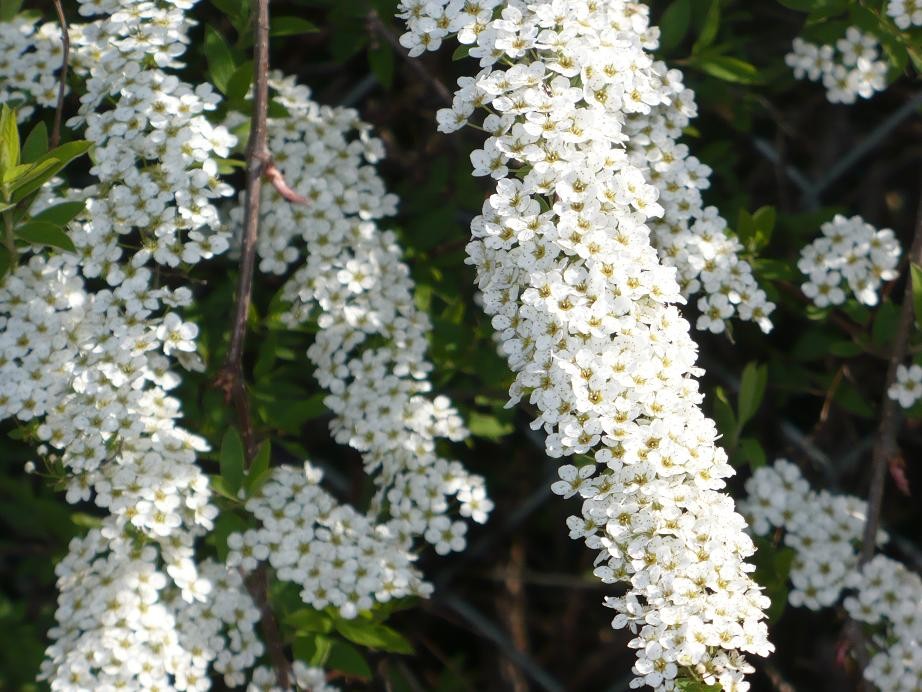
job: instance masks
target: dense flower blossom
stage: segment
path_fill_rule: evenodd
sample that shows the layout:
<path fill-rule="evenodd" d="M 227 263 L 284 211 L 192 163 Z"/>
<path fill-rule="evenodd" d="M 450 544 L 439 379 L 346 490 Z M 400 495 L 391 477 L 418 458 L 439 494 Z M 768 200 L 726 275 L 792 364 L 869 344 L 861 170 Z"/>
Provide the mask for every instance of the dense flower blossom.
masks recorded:
<path fill-rule="evenodd" d="M 820 308 L 844 303 L 847 297 L 843 284 L 847 285 L 858 301 L 871 307 L 878 303 L 878 291 L 883 281 L 889 281 L 898 278 L 898 265 L 901 249 L 893 231 L 889 229 L 877 230 L 858 216 L 850 218 L 837 214 L 833 220 L 821 225 L 822 235 L 803 249 L 797 266 L 809 279 L 801 287 L 805 295 Z"/>
<path fill-rule="evenodd" d="M 496 189 L 472 224 L 474 240 L 467 248 L 484 302 L 515 376 L 510 404 L 526 398 L 539 412 L 534 426 L 547 432 L 547 452 L 553 456 L 593 454 L 594 462 L 562 466 L 554 492 L 583 498 L 582 515 L 568 520 L 572 535 L 599 552 L 595 574 L 607 583 L 628 582 L 628 593 L 605 602 L 617 611 L 613 627 L 631 627 L 638 652 L 633 685 L 671 690 L 683 667 L 726 689 L 746 690 L 744 650 L 764 655 L 770 651 L 762 609 L 769 603 L 749 576 L 753 545 L 730 498 L 718 492 L 733 472 L 716 443 L 717 429 L 700 411 L 695 346 L 674 303 L 683 301 L 678 278 L 694 291 L 692 275 L 704 285 L 702 327 L 718 331 L 736 311 L 760 322 L 772 308 L 751 281 L 748 265 L 730 258 L 735 249 L 713 209 L 670 217 L 685 208 L 700 210 L 699 186 L 707 172 L 673 141 L 694 111 L 691 93 L 682 87 L 680 75 L 649 57 L 658 33 L 648 26 L 648 7 L 633 2 L 532 2 L 404 0 L 399 7 L 409 30 L 400 40 L 416 54 L 435 47 L 452 32 L 481 64 L 476 77 L 461 77 L 452 108 L 439 113 L 440 130 L 452 131 L 471 121 L 489 134 L 483 148 L 470 154 L 475 174 L 495 177 Z M 661 265 L 648 222 L 662 216 L 673 227 L 687 256 L 664 252 Z M 472 121 L 478 107 L 490 110 L 482 121 Z"/>
<path fill-rule="evenodd" d="M 0 74 L 4 78 L 0 91 L 0 101 L 16 108 L 20 119 L 26 119 L 33 113 L 35 104 L 52 108 L 56 103 L 59 85 L 56 72 L 61 63 L 62 53 L 61 31 L 58 25 L 50 23 L 39 24 L 19 15 L 6 22 L 0 22 L 0 45 L 4 46 L 0 58 Z"/>
<path fill-rule="evenodd" d="M 872 658 L 863 675 L 883 692 L 912 692 L 922 687 L 922 660 L 919 656 L 919 647 L 922 642 L 922 580 L 899 563 L 881 554 L 859 567 L 859 555 L 867 508 L 866 503 L 858 498 L 814 491 L 795 464 L 779 459 L 773 466 L 758 469 L 745 485 L 750 496 L 740 505 L 756 534 L 768 534 L 777 528 L 784 529 L 784 544 L 796 551 L 789 578 L 794 586 L 789 595 L 790 604 L 816 610 L 836 604 L 846 592 L 843 604 L 851 617 L 872 626 Z M 879 546 L 887 541 L 886 534 L 881 531 L 876 538 Z"/>
<path fill-rule="evenodd" d="M 229 535 L 227 564 L 250 572 L 260 563 L 268 561 L 278 579 L 300 584 L 302 601 L 319 611 L 329 606 L 336 607 L 342 617 L 351 618 L 379 603 L 411 595 L 428 596 L 431 590 L 411 564 L 415 557 L 408 552 L 404 543 L 385 526 L 375 526 L 370 519 L 346 505 L 341 505 L 319 486 L 322 474 L 308 463 L 302 471 L 290 466 L 274 468 L 267 482 L 246 503 L 246 508 L 260 523 L 259 528 Z"/>
<path fill-rule="evenodd" d="M 217 509 L 211 504 L 207 478 L 195 462 L 197 453 L 208 448 L 204 440 L 176 426 L 181 404 L 167 393 L 179 383 L 172 358 L 189 367 L 200 367 L 195 352 L 196 327 L 183 321 L 178 311 L 192 300 L 188 288 L 156 284 L 148 264 L 192 263 L 226 249 L 228 232 L 220 227 L 214 201 L 232 191 L 216 179 L 216 159 L 226 156 L 235 138 L 203 117 L 219 100 L 210 87 L 192 87 L 162 69 L 178 67 L 190 23 L 183 12 L 192 4 L 88 0 L 80 3 L 81 14 L 103 16 L 71 28 L 73 73 L 84 82 L 78 115 L 69 122 L 93 143 L 91 172 L 97 182 L 81 190 L 46 188 L 33 208 L 38 210 L 64 200 L 81 200 L 86 207 L 66 229 L 78 252 L 46 254 L 35 250 L 0 285 L 0 417 L 17 417 L 43 442 L 49 469 L 62 475 L 69 502 L 92 501 L 107 511 L 100 530 L 72 543 L 59 571 L 60 601 L 44 674 L 53 690 L 107 689 L 109 684 L 136 689 L 202 689 L 209 685 L 208 666 L 225 673 L 233 684 L 244 682 L 241 668 L 252 665 L 261 645 L 250 637 L 252 602 L 222 567 L 196 561 L 194 543 L 212 526 Z M 43 76 L 34 75 L 37 57 L 56 54 L 43 41 L 59 43 L 59 34 L 44 26 L 34 31 L 35 52 L 4 51 L 5 67 L 22 78 L 3 81 L 7 101 L 29 96 L 42 103 Z M 231 620 L 240 631 L 226 643 L 219 631 Z M 13 24 L 29 37 L 28 25 L 17 19 Z M 222 609 L 217 616 L 201 610 L 212 606 Z M 25 82 L 30 74 L 38 80 L 32 88 Z"/>
<path fill-rule="evenodd" d="M 922 26 L 922 1 L 918 0 L 888 0 L 886 11 L 900 29 L 907 30 L 914 26 Z"/>
<path fill-rule="evenodd" d="M 896 380 L 888 390 L 889 398 L 898 402 L 904 408 L 911 408 L 922 396 L 922 366 L 915 364 L 908 366 L 899 364 L 896 371 Z"/>
<path fill-rule="evenodd" d="M 287 307 L 278 317 L 291 328 L 315 318 L 319 329 L 308 354 L 319 382 L 329 393 L 324 402 L 334 414 L 331 427 L 336 440 L 359 450 L 379 489 L 372 502 L 371 515 L 386 511 L 387 528 L 404 541 L 420 535 L 442 554 L 463 549 L 466 523 L 450 519 L 451 499 L 456 498 L 461 516 L 483 523 L 493 505 L 486 496 L 483 479 L 466 471 L 460 463 L 441 458 L 435 450 L 437 439 L 462 440 L 467 434 L 460 416 L 445 396 L 428 397 L 431 386 L 426 377 L 432 367 L 425 357 L 430 320 L 414 303 L 412 280 L 393 233 L 380 231 L 376 220 L 395 212 L 396 198 L 387 193 L 372 164 L 383 157 L 383 147 L 351 109 L 322 107 L 310 100 L 308 89 L 276 74 L 271 81 L 278 102 L 288 110 L 288 117 L 269 119 L 269 146 L 288 186 L 309 201 L 306 205 L 287 204 L 275 188 L 265 188 L 259 249 L 261 270 L 279 273 L 305 253 L 307 261 L 295 271 L 280 293 Z"/>
<path fill-rule="evenodd" d="M 43 664 L 41 678 L 49 679 L 52 691 L 139 689 L 209 690 L 208 665 L 223 675 L 227 685 L 236 686 L 246 681 L 242 672 L 251 667 L 264 648 L 254 632 L 259 615 L 237 572 L 211 561 L 198 564 L 197 588 L 201 599 L 187 604 L 168 576 L 159 568 L 158 551 L 152 546 L 137 548 L 130 540 L 106 538 L 101 531 L 93 529 L 86 536 L 72 540 L 67 556 L 56 566 L 60 594 L 56 616 L 59 624 L 48 633 L 53 641 Z"/>
<path fill-rule="evenodd" d="M 833 45 L 817 45 L 798 38 L 793 39 L 793 51 L 785 56 L 785 62 L 794 72 L 795 78 L 821 82 L 827 91 L 827 99 L 832 103 L 852 104 L 860 97 L 867 99 L 886 88 L 887 63 L 880 59 L 880 44 L 873 35 L 864 33 L 856 27 L 849 27 L 844 36 Z"/>

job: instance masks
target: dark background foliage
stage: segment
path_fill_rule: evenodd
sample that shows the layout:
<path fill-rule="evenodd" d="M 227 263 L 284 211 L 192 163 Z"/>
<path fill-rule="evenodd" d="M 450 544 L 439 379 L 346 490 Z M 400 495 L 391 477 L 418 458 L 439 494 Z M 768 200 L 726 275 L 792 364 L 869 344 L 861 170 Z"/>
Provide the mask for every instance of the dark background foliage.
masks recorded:
<path fill-rule="evenodd" d="M 390 44 L 401 28 L 392 20 L 397 0 L 275 0 L 272 67 L 297 75 L 323 104 L 356 106 L 386 144 L 388 157 L 381 170 L 402 204 L 392 226 L 399 234 L 417 284 L 417 302 L 433 316 L 432 356 L 436 389 L 452 397 L 469 422 L 473 437 L 449 452 L 486 477 L 496 508 L 488 524 L 471 531 L 468 551 L 449 559 L 425 553 L 420 566 L 437 587 L 433 599 L 392 615 L 387 622 L 413 644 L 414 656 L 362 649 L 363 662 L 338 662 L 346 689 L 429 690 L 627 690 L 634 655 L 624 631 L 612 632 L 602 598 L 616 591 L 592 578 L 592 553 L 568 538 L 564 519 L 578 508 L 549 494 L 556 465 L 544 456 L 542 438 L 528 429 L 529 411 L 502 408 L 510 378 L 490 339 L 490 326 L 473 300 L 472 271 L 463 264 L 469 221 L 482 204 L 489 182 L 471 178 L 468 153 L 481 139 L 472 131 L 446 136 L 435 132 L 435 111 L 444 105 L 439 88 L 474 70 L 472 63 L 452 58 L 453 45 L 423 57 L 415 68 Z M 828 41 L 850 23 L 868 23 L 869 2 L 823 1 L 657 0 L 651 12 L 664 31 L 662 56 L 683 69 L 702 111 L 685 138 L 693 153 L 715 170 L 706 201 L 717 206 L 749 248 L 760 280 L 779 305 L 769 337 L 747 323 L 720 337 L 698 333 L 708 411 L 717 418 L 738 473 L 730 488 L 738 497 L 752 467 L 781 456 L 796 461 L 818 487 L 864 496 L 886 367 L 879 355 L 892 337 L 897 309 L 889 300 L 874 312 L 853 303 L 834 311 L 808 308 L 797 290 L 796 254 L 836 212 L 859 214 L 877 227 L 892 227 L 906 247 L 915 225 L 922 151 L 921 88 L 913 73 L 919 45 L 887 44 L 894 82 L 886 92 L 852 106 L 830 105 L 820 86 L 795 81 L 782 59 L 797 34 Z M 14 422 L 0 425 L 0 689 L 31 689 L 55 606 L 53 566 L 69 539 L 95 521 L 92 505 L 70 507 L 45 480 L 21 472 L 32 453 Z M 356 453 L 330 442 L 320 390 L 303 364 L 309 332 L 283 332 L 271 319 L 271 300 L 283 279 L 262 277 L 258 282 L 247 360 L 260 437 L 272 439 L 274 463 L 310 458 L 325 466 L 333 491 L 360 507 L 371 494 Z M 760 544 L 757 577 L 777 602 L 770 631 L 778 652 L 752 676 L 754 690 L 848 690 L 856 686 L 855 670 L 841 655 L 843 618 L 834 608 L 819 614 L 783 607 L 790 554 L 769 540 Z M 234 275 L 219 261 L 192 278 L 201 301 L 189 317 L 201 324 L 204 353 L 215 368 L 226 345 Z M 187 76 L 198 81 L 209 59 L 205 28 L 225 36 L 238 66 L 249 52 L 245 0 L 212 0 L 199 5 Z M 181 389 L 185 424 L 218 446 L 229 421 L 209 374 L 186 377 Z M 894 537 L 890 553 L 919 569 L 919 504 L 889 485 L 882 519 Z M 922 485 L 917 457 L 922 447 L 919 417 L 910 415 L 900 437 L 911 489 Z M 886 295 L 901 296 L 903 279 L 885 288 Z M 218 473 L 216 459 L 204 459 L 208 472 Z"/>

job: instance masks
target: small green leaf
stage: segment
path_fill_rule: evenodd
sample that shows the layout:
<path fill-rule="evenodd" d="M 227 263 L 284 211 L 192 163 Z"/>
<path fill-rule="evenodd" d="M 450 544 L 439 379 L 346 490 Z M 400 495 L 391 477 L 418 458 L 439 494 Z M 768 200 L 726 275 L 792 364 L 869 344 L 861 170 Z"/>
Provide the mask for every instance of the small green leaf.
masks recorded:
<path fill-rule="evenodd" d="M 212 27 L 205 25 L 204 50 L 208 64 L 208 74 L 214 85 L 223 93 L 227 93 L 228 83 L 236 68 L 234 57 L 224 37 Z"/>
<path fill-rule="evenodd" d="M 311 608 L 303 608 L 284 616 L 283 622 L 300 634 L 317 632 L 324 633 L 328 633 L 332 631 L 333 627 L 333 621 L 331 617 L 325 613 Z"/>
<path fill-rule="evenodd" d="M 732 56 L 718 55 L 697 57 L 688 64 L 690 64 L 703 72 L 723 81 L 744 84 L 757 84 L 760 80 L 757 68 L 751 64 Z"/>
<path fill-rule="evenodd" d="M 720 0 L 711 0 L 705 20 L 698 38 L 693 46 L 692 53 L 696 54 L 713 43 L 718 34 L 720 23 Z"/>
<path fill-rule="evenodd" d="M 879 306 L 872 325 L 872 341 L 877 347 L 889 349 L 897 329 L 899 320 L 899 309 L 892 303 L 888 301 L 883 303 Z M 913 297 L 915 301 L 915 294 Z"/>
<path fill-rule="evenodd" d="M 280 16 L 270 18 L 270 36 L 277 37 L 298 35 L 318 32 L 319 28 L 313 23 L 300 17 L 294 16 Z"/>
<path fill-rule="evenodd" d="M 687 33 L 691 23 L 691 0 L 675 0 L 665 10 L 660 21 L 660 51 L 664 53 L 670 52 L 680 44 Z"/>
<path fill-rule="evenodd" d="M 46 124 L 40 121 L 30 132 L 22 146 L 22 161 L 25 163 L 33 163 L 48 151 L 48 136 Z"/>
<path fill-rule="evenodd" d="M 0 109 L 0 176 L 5 178 L 8 172 L 20 163 L 20 143 L 15 110 L 11 109 L 4 103 Z"/>
<path fill-rule="evenodd" d="M 73 160 L 87 152 L 93 143 L 86 140 L 73 140 L 45 153 L 32 164 L 41 173 L 31 177 L 28 183 L 20 183 L 12 196 L 12 202 L 18 202 L 37 190 Z"/>
<path fill-rule="evenodd" d="M 742 374 L 738 402 L 738 424 L 740 428 L 755 415 L 762 401 L 767 381 L 767 366 L 761 366 L 754 362 L 750 362 L 746 365 Z"/>
<path fill-rule="evenodd" d="M 214 528 L 210 536 L 214 543 L 218 558 L 223 562 L 227 559 L 228 551 L 227 540 L 230 535 L 234 533 L 244 533 L 249 527 L 244 519 L 231 511 L 223 511 L 215 521 Z"/>
<path fill-rule="evenodd" d="M 47 208 L 32 217 L 32 221 L 45 221 L 63 227 L 85 209 L 85 201 L 74 201 L 61 203 Z"/>
<path fill-rule="evenodd" d="M 61 227 L 47 221 L 33 220 L 15 229 L 15 234 L 17 238 L 31 244 L 38 245 L 45 245 L 58 248 L 70 252 L 77 252 L 74 244 Z"/>
<path fill-rule="evenodd" d="M 452 61 L 456 61 L 468 57 L 470 49 L 470 46 L 465 44 L 461 44 L 454 50 L 451 57 Z"/>
<path fill-rule="evenodd" d="M 0 0 L 0 21 L 5 22 L 11 22 L 19 12 L 23 3 L 23 0 Z"/>
<path fill-rule="evenodd" d="M 248 495 L 252 495 L 263 483 L 268 478 L 271 456 L 271 444 L 269 440 L 265 440 L 261 444 L 247 472 L 246 479 L 244 485 L 246 491 Z"/>
<path fill-rule="evenodd" d="M 494 440 L 498 439 L 513 432 L 514 427 L 510 422 L 501 420 L 497 416 L 473 411 L 469 415 L 468 427 L 472 435 Z"/>
<path fill-rule="evenodd" d="M 752 217 L 755 231 L 752 246 L 752 250 L 758 250 L 763 248 L 770 242 L 777 220 L 777 214 L 776 209 L 772 206 L 764 206 L 755 211 Z"/>
<path fill-rule="evenodd" d="M 403 654 L 412 654 L 414 650 L 412 644 L 396 631 L 385 625 L 358 617 L 353 619 L 337 618 L 334 622 L 334 626 L 339 633 L 350 641 L 368 648 Z"/>
<path fill-rule="evenodd" d="M 728 451 L 732 451 L 736 444 L 735 437 L 737 429 L 736 417 L 725 392 L 722 387 L 715 388 L 715 396 L 713 414 L 715 422 L 719 430 L 725 438 L 725 447 Z"/>
<path fill-rule="evenodd" d="M 240 107 L 243 103 L 249 90 L 253 77 L 253 65 L 252 61 L 246 61 L 237 67 L 229 79 L 227 83 L 225 95 L 228 101 L 236 107 Z"/>
<path fill-rule="evenodd" d="M 363 679 L 371 679 L 372 671 L 363 655 L 353 646 L 335 639 L 323 666 L 330 670 L 339 672 L 347 676 Z M 323 635 L 317 635 L 318 638 Z"/>
<path fill-rule="evenodd" d="M 911 276 L 914 308 L 916 324 L 922 326 L 922 266 L 912 263 L 911 266 Z"/>
<path fill-rule="evenodd" d="M 244 475 L 245 458 L 243 446 L 239 433 L 233 428 L 228 428 L 224 435 L 221 446 L 219 459 L 221 476 L 226 488 L 235 497 L 241 486 Z"/>
<path fill-rule="evenodd" d="M 295 658 L 311 666 L 317 666 L 326 667 L 329 658 L 333 648 L 333 640 L 323 634 L 312 634 L 307 636 L 299 636 L 295 638 L 292 646 L 292 650 Z"/>
<path fill-rule="evenodd" d="M 765 465 L 767 460 L 765 451 L 757 439 L 749 437 L 740 438 L 738 454 L 753 470 Z"/>

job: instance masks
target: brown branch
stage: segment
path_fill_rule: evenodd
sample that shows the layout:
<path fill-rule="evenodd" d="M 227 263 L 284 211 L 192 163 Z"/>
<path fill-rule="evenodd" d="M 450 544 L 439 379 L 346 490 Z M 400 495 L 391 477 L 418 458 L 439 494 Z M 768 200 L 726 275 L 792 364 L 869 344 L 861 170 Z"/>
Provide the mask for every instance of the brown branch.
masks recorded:
<path fill-rule="evenodd" d="M 896 382 L 898 366 L 902 364 L 906 356 L 914 319 L 913 285 L 911 275 L 907 277 L 897 330 L 894 336 L 882 400 L 880 421 L 872 454 L 872 467 L 866 519 L 860 561 L 861 566 L 870 561 L 874 554 L 876 545 L 876 537 L 879 527 L 887 470 L 892 465 L 898 465 L 902 460 L 897 440 L 902 418 L 899 403 L 889 397 L 888 390 Z M 919 208 L 914 236 L 908 257 L 909 265 L 922 263 L 922 191 L 920 191 Z"/>
<path fill-rule="evenodd" d="M 216 386 L 223 390 L 226 402 L 234 408 L 246 449 L 246 465 L 248 469 L 256 453 L 256 441 L 244 379 L 242 362 L 254 273 L 259 225 L 262 178 L 271 161 L 268 150 L 269 1 L 256 0 L 255 5 L 253 106 L 249 141 L 246 153 L 247 173 L 239 276 L 230 345 L 222 368 L 215 381 Z M 269 602 L 267 568 L 261 565 L 245 579 L 248 590 L 261 613 L 260 625 L 269 657 L 276 674 L 278 685 L 285 690 L 289 687 L 291 672 L 276 619 Z"/>
<path fill-rule="evenodd" d="M 70 44 L 68 26 L 60 0 L 53 0 L 54 7 L 61 27 L 63 52 L 62 63 L 60 71 L 57 100 L 54 120 L 49 142 L 51 150 L 55 148 L 60 144 L 60 139 L 69 62 Z"/>
<path fill-rule="evenodd" d="M 398 36 L 395 31 L 381 20 L 380 16 L 376 10 L 372 10 L 367 16 L 367 25 L 370 32 L 374 35 L 382 39 L 391 46 L 394 50 L 405 62 L 421 81 L 427 84 L 430 88 L 446 106 L 451 106 L 453 99 L 451 93 L 443 83 L 428 72 L 419 60 L 410 57 L 406 48 L 400 44 Z"/>

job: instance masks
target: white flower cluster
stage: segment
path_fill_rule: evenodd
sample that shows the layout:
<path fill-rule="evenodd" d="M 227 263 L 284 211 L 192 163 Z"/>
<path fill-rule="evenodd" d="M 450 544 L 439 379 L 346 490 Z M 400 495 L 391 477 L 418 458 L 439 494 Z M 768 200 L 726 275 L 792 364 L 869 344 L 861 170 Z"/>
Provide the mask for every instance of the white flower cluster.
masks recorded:
<path fill-rule="evenodd" d="M 846 591 L 844 606 L 853 618 L 874 626 L 872 660 L 864 672 L 865 677 L 884 692 L 915 692 L 922 688 L 922 657 L 919 653 L 922 642 L 922 580 L 899 563 L 881 554 L 859 569 L 859 555 L 867 508 L 866 503 L 858 498 L 813 491 L 796 465 L 779 459 L 773 466 L 758 469 L 746 484 L 749 496 L 741 505 L 756 534 L 766 534 L 777 528 L 784 529 L 784 544 L 795 550 L 790 577 L 793 587 L 789 595 L 790 604 L 815 610 L 835 604 Z M 887 542 L 886 534 L 881 531 L 876 538 L 879 545 Z"/>
<path fill-rule="evenodd" d="M 246 503 L 245 508 L 262 524 L 259 528 L 229 535 L 227 565 L 251 572 L 261 562 L 269 561 L 278 579 L 300 584 L 302 601 L 318 610 L 333 605 L 344 618 L 351 618 L 379 603 L 411 595 L 427 596 L 432 592 L 412 564 L 415 557 L 408 551 L 404 542 L 384 525 L 377 525 L 348 505 L 341 505 L 319 486 L 322 475 L 319 470 L 306 463 L 303 470 L 288 466 L 274 468 L 267 482 Z"/>
<path fill-rule="evenodd" d="M 3 77 L 3 83 L 0 89 L 0 103 L 5 103 L 17 109 L 20 120 L 25 120 L 33 113 L 35 104 L 46 107 L 53 107 L 57 101 L 59 81 L 56 74 L 61 65 L 63 53 L 60 28 L 57 24 L 47 23 L 36 26 L 35 21 L 17 15 L 7 22 L 0 22 L 0 44 L 3 48 L 0 58 L 0 73 Z"/>
<path fill-rule="evenodd" d="M 897 267 L 901 251 L 899 242 L 891 229 L 878 230 L 858 216 L 850 218 L 837 214 L 833 220 L 821 226 L 822 235 L 802 249 L 798 269 L 810 279 L 801 285 L 802 292 L 818 307 L 840 305 L 846 301 L 847 296 L 843 286 L 844 281 L 858 301 L 871 307 L 878 303 L 878 291 L 882 282 L 898 278 Z"/>
<path fill-rule="evenodd" d="M 480 58 L 481 73 L 474 78 L 462 78 L 452 106 L 438 113 L 439 131 L 452 132 L 468 124 L 475 110 L 488 103 L 495 115 L 481 124 L 490 136 L 483 150 L 473 152 L 474 174 L 505 178 L 510 160 L 518 161 L 537 192 L 550 194 L 544 170 L 569 148 L 589 142 L 597 128 L 608 126 L 605 145 L 619 152 L 609 163 L 625 171 L 608 181 L 618 190 L 619 203 L 630 200 L 652 229 L 652 240 L 664 265 L 676 267 L 682 295 L 704 294 L 697 302 L 701 315 L 696 328 L 721 333 L 731 317 L 754 321 L 766 332 L 772 328 L 768 316 L 774 308 L 754 280 L 750 263 L 740 259 L 741 244 L 727 233 L 727 225 L 715 207 L 704 207 L 700 191 L 709 187 L 710 170 L 677 141 L 697 111 L 692 91 L 683 87 L 681 72 L 654 61 L 646 51 L 655 48 L 659 30 L 648 27 L 648 7 L 625 1 L 604 3 L 627 18 L 601 28 L 604 33 L 631 32 L 635 49 L 613 53 L 607 63 L 585 60 L 584 46 L 575 45 L 557 20 L 566 14 L 560 1 L 535 2 L 406 0 L 399 6 L 410 30 L 400 40 L 414 54 L 438 48 L 443 38 L 454 32 L 461 44 L 471 44 L 470 56 Z M 508 228 L 485 214 L 500 245 L 540 238 L 540 223 L 554 215 L 543 209 L 517 209 L 510 217 L 516 228 Z M 495 11 L 507 5 L 524 18 L 533 7 L 545 25 L 526 25 L 519 19 L 490 21 Z M 570 245 L 585 257 L 594 237 L 576 228 Z M 580 2 L 574 9 L 576 22 L 584 22 L 594 11 L 592 2 Z M 517 63 L 511 71 L 492 70 L 501 57 Z M 538 59 L 540 52 L 559 52 L 560 61 Z M 585 216 L 591 216 L 595 209 L 587 207 Z"/>
<path fill-rule="evenodd" d="M 300 691 L 313 692 L 337 692 L 338 688 L 327 683 L 325 674 L 322 669 L 308 666 L 301 661 L 295 660 L 292 665 L 291 671 L 295 687 L 284 689 L 278 686 L 276 672 L 271 668 L 264 666 L 254 669 L 251 681 L 246 688 L 248 692 L 296 692 Z"/>
<path fill-rule="evenodd" d="M 78 253 L 38 253 L 18 264 L 0 286 L 0 418 L 17 417 L 42 441 L 50 471 L 62 474 L 69 502 L 91 500 L 108 512 L 101 529 L 73 543 L 59 571 L 61 595 L 44 674 L 53 689 L 205 689 L 209 664 L 235 684 L 244 682 L 242 668 L 252 665 L 261 645 L 252 637 L 253 604 L 225 568 L 195 561 L 194 543 L 212 526 L 216 511 L 209 501 L 208 479 L 194 462 L 207 443 L 176 425 L 181 403 L 167 394 L 180 380 L 171 369 L 173 356 L 188 367 L 199 367 L 194 345 L 197 329 L 172 311 L 190 303 L 191 290 L 164 286 L 145 265 L 151 260 L 171 266 L 195 262 L 227 247 L 227 233 L 219 227 L 213 200 L 232 191 L 216 180 L 216 162 L 234 141 L 225 129 L 211 126 L 202 114 L 218 101 L 210 87 L 194 88 L 160 68 L 178 67 L 190 23 L 183 12 L 192 2 L 83 0 L 79 8 L 82 15 L 104 14 L 96 21 L 71 26 L 73 74 L 86 82 L 78 116 L 68 123 L 75 128 L 85 123 L 85 137 L 93 142 L 91 172 L 99 182 L 80 191 L 44 191 L 35 210 L 63 200 L 84 200 L 86 209 L 66 229 Z M 35 75 L 33 54 L 13 42 L 11 51 L 0 51 L 17 80 L 0 73 L 6 100 L 37 94 L 46 75 Z M 41 41 L 60 42 L 53 30 L 44 27 L 31 34 L 36 56 L 55 53 Z M 221 629 L 232 621 L 237 629 L 225 638 Z M 94 279 L 105 280 L 101 290 L 90 290 Z M 39 79 L 34 89 L 23 85 L 30 78 Z"/>
<path fill-rule="evenodd" d="M 701 679 L 734 690 L 748 689 L 744 674 L 752 670 L 739 651 L 765 655 L 771 650 L 762 611 L 769 603 L 749 574 L 753 568 L 744 561 L 755 549 L 730 498 L 718 492 L 733 472 L 716 443 L 717 428 L 700 410 L 695 345 L 688 336 L 689 326 L 672 303 L 682 301 L 676 269 L 659 263 L 647 222 L 671 204 L 649 180 L 660 154 L 647 161 L 632 153 L 655 139 L 666 152 L 671 130 L 661 121 L 645 133 L 636 123 L 660 108 L 675 123 L 690 115 L 690 94 L 662 63 L 655 63 L 646 51 L 656 44 L 645 4 L 618 1 L 452 2 L 405 0 L 399 6 L 410 30 L 403 45 L 431 47 L 454 31 L 483 68 L 475 78 L 461 78 L 452 109 L 438 116 L 443 131 L 459 128 L 481 107 L 491 111 L 481 124 L 491 137 L 471 157 L 477 174 L 492 174 L 498 185 L 472 226 L 475 239 L 467 248 L 483 298 L 515 376 L 510 405 L 524 397 L 541 413 L 533 425 L 547 431 L 547 451 L 553 456 L 593 453 L 596 464 L 562 467 L 554 492 L 583 498 L 582 516 L 568 519 L 571 535 L 599 552 L 595 573 L 606 583 L 628 582 L 627 595 L 605 600 L 617 613 L 612 626 L 633 628 L 638 656 L 633 684 L 671 690 L 685 667 Z M 712 319 L 720 320 L 730 315 L 717 309 Z M 685 186 L 696 187 L 693 176 L 685 176 Z"/>
<path fill-rule="evenodd" d="M 900 29 L 905 30 L 915 27 L 922 26 L 922 0 L 888 0 L 886 11 L 888 16 L 892 18 L 894 22 Z"/>
<path fill-rule="evenodd" d="M 911 408 L 922 396 L 922 366 L 915 364 L 908 366 L 901 364 L 897 366 L 896 375 L 897 379 L 888 390 L 889 398 L 898 402 L 904 408 Z"/>
<path fill-rule="evenodd" d="M 887 63 L 880 59 L 880 44 L 872 34 L 866 34 L 854 26 L 848 28 L 844 37 L 836 41 L 835 45 L 819 45 L 808 42 L 798 37 L 793 40 L 793 51 L 785 56 L 785 62 L 794 72 L 795 78 L 821 82 L 826 90 L 828 100 L 832 103 L 854 104 L 859 96 L 867 99 L 886 88 Z"/>
<path fill-rule="evenodd" d="M 274 74 L 272 82 L 277 101 L 289 111 L 288 117 L 269 119 L 269 148 L 288 186 L 309 201 L 306 205 L 290 204 L 272 187 L 265 187 L 259 251 L 263 271 L 279 272 L 306 253 L 306 261 L 283 286 L 282 295 L 289 307 L 280 318 L 292 328 L 314 317 L 320 330 L 308 352 L 320 384 L 331 393 L 324 401 L 334 415 L 331 426 L 336 440 L 361 451 L 367 472 L 374 474 L 379 490 L 372 503 L 371 516 L 386 510 L 388 528 L 406 544 L 420 534 L 442 554 L 463 549 L 467 524 L 450 519 L 451 498 L 457 498 L 460 514 L 482 524 L 491 508 L 482 477 L 468 473 L 460 463 L 441 458 L 436 451 L 437 439 L 462 440 L 467 434 L 460 417 L 445 396 L 428 397 L 431 386 L 426 377 L 432 366 L 424 357 L 431 325 L 427 315 L 416 308 L 413 297 L 413 283 L 393 233 L 380 231 L 375 220 L 395 211 L 396 197 L 387 193 L 372 164 L 383 157 L 383 146 L 350 109 L 322 107 L 310 100 L 307 88 Z"/>
<path fill-rule="evenodd" d="M 84 537 L 73 539 L 67 556 L 56 566 L 60 595 L 56 617 L 59 624 L 48 633 L 52 640 L 41 670 L 41 679 L 48 679 L 54 692 L 82 692 L 86 690 L 209 690 L 208 665 L 223 674 L 226 684 L 233 686 L 244 683 L 243 671 L 252 666 L 263 648 L 254 631 L 260 616 L 237 573 L 213 562 L 199 563 L 200 581 L 204 584 L 202 600 L 187 604 L 160 567 L 157 550 L 151 546 L 138 548 L 129 540 L 111 540 L 94 528 Z"/>

